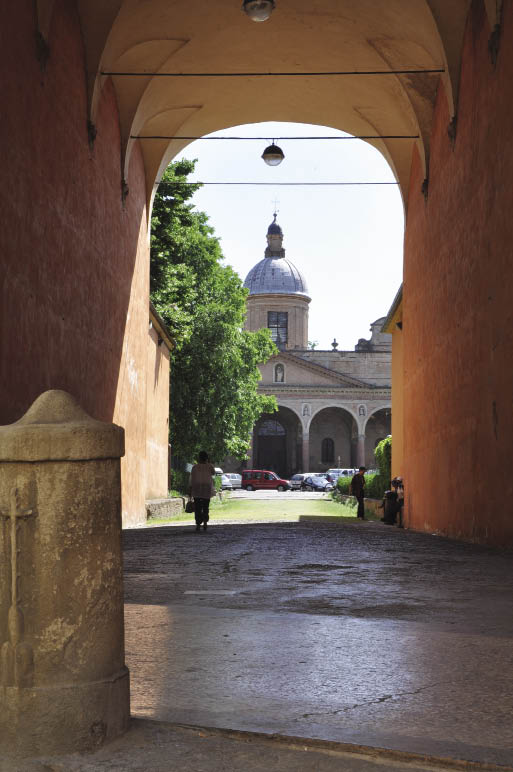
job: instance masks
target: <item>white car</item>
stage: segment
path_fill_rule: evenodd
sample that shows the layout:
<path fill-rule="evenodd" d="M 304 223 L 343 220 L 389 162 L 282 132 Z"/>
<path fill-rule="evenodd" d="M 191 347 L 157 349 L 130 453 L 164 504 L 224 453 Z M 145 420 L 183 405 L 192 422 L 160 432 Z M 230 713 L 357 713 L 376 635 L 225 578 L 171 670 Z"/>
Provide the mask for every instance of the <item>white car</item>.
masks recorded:
<path fill-rule="evenodd" d="M 228 475 L 224 474 L 221 477 L 221 486 L 222 490 L 232 490 L 233 488 L 232 482 Z"/>
<path fill-rule="evenodd" d="M 331 482 L 335 484 L 339 477 L 343 476 L 345 477 L 350 476 L 352 477 L 358 470 L 350 468 L 333 468 L 328 470 L 326 474 L 328 475 Z"/>
<path fill-rule="evenodd" d="M 235 489 L 241 489 L 242 477 L 240 474 L 234 473 L 225 473 L 225 477 L 229 478 L 231 480 L 232 488 Z"/>
<path fill-rule="evenodd" d="M 304 479 L 308 476 L 308 473 L 297 473 L 291 477 L 290 481 L 291 489 L 294 490 L 300 490 Z"/>

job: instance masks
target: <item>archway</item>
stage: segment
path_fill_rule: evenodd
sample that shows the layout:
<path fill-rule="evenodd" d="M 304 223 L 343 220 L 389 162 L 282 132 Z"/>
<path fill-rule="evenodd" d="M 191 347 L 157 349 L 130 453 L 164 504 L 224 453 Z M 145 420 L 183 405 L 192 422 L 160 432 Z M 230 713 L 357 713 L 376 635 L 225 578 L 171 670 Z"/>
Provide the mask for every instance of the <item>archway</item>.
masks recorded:
<path fill-rule="evenodd" d="M 323 409 L 316 413 L 310 424 L 309 433 L 310 467 L 307 471 L 325 471 L 331 467 L 350 468 L 356 466 L 357 440 L 358 433 L 356 422 L 352 415 L 345 409 L 337 407 L 331 407 Z"/>
<path fill-rule="evenodd" d="M 284 478 L 288 478 L 298 471 L 301 464 L 302 432 L 301 423 L 297 415 L 288 408 L 280 406 L 278 412 L 271 414 L 263 414 L 255 426 L 253 433 L 253 463 L 256 468 L 273 471 Z"/>
<path fill-rule="evenodd" d="M 376 447 L 380 441 L 391 434 L 391 408 L 382 408 L 371 415 L 366 423 L 365 434 L 366 438 L 365 445 L 365 465 L 369 468 L 374 468 L 376 464 L 374 453 Z"/>

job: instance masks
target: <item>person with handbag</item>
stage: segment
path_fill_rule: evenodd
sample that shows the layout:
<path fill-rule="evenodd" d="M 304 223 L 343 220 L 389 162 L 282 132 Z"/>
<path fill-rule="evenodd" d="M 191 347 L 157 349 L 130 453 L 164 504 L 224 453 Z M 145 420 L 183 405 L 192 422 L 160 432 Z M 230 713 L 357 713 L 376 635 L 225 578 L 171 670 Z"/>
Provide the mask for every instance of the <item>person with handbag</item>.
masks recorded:
<path fill-rule="evenodd" d="M 198 456 L 198 463 L 193 466 L 191 471 L 189 493 L 189 497 L 194 499 L 194 508 L 196 527 L 196 531 L 200 531 L 202 523 L 205 532 L 207 529 L 207 524 L 209 520 L 209 508 L 210 500 L 215 494 L 213 479 L 215 472 L 215 468 L 209 461 L 208 455 L 205 451 L 201 451 Z"/>

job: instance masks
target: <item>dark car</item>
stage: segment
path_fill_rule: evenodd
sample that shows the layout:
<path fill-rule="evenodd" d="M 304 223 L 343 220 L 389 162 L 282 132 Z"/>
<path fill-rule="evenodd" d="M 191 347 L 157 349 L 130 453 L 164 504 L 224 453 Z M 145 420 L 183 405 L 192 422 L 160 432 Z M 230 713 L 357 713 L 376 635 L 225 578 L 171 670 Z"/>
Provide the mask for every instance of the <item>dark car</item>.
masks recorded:
<path fill-rule="evenodd" d="M 317 491 L 325 492 L 333 489 L 333 484 L 323 477 L 319 476 L 308 476 L 303 480 L 302 485 L 302 490 Z"/>

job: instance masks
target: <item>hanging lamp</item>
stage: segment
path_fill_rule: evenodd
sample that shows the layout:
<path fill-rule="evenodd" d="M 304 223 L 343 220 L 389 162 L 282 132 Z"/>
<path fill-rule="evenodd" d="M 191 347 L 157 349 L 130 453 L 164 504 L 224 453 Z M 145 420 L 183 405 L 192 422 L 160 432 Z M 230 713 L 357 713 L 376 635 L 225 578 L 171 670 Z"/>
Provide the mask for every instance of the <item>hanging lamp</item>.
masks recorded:
<path fill-rule="evenodd" d="M 256 22 L 262 22 L 268 20 L 275 7 L 275 3 L 274 0 L 243 0 L 242 9 L 250 19 Z"/>
<path fill-rule="evenodd" d="M 277 166 L 283 161 L 285 156 L 283 152 L 280 147 L 276 145 L 273 140 L 273 143 L 267 147 L 266 147 L 261 156 L 265 163 L 271 166 Z"/>

